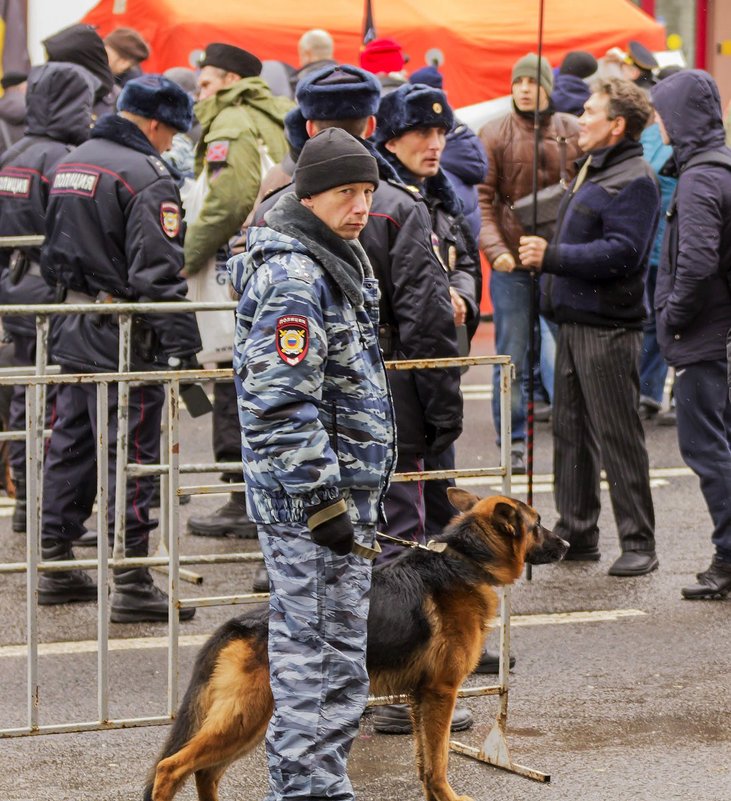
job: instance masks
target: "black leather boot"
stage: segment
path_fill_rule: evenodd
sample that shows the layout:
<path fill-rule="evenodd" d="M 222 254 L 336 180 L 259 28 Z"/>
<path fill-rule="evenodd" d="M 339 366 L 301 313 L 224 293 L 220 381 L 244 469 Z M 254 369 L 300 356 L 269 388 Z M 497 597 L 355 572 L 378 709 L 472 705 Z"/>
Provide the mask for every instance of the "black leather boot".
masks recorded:
<path fill-rule="evenodd" d="M 387 734 L 410 734 L 413 729 L 409 708 L 406 704 L 388 704 L 378 706 L 372 717 L 374 728 L 377 732 Z M 470 711 L 465 707 L 455 706 L 450 727 L 451 732 L 463 731 L 469 729 L 473 724 L 473 717 Z"/>
<path fill-rule="evenodd" d="M 15 487 L 15 506 L 12 517 L 12 531 L 16 533 L 22 533 L 26 531 L 27 517 L 26 475 L 24 473 L 13 476 Z"/>
<path fill-rule="evenodd" d="M 76 602 L 92 601 L 97 599 L 97 586 L 86 572 L 78 569 L 56 572 L 43 572 L 39 574 L 38 587 L 38 604 L 43 605 L 49 605 Z M 74 555 L 69 543 L 56 543 L 54 544 L 44 544 L 42 548 L 42 557 L 44 561 L 57 561 L 74 560 Z"/>
<path fill-rule="evenodd" d="M 241 492 L 233 492 L 226 504 L 211 514 L 203 516 L 192 516 L 188 519 L 187 526 L 190 533 L 201 536 L 216 537 L 230 536 L 247 539 L 257 538 L 256 524 L 249 519 L 246 511 L 245 494 Z"/>
<path fill-rule="evenodd" d="M 698 583 L 688 587 L 682 588 L 681 592 L 684 599 L 695 600 L 724 599 L 731 591 L 731 563 L 720 560 L 714 556 L 709 569 L 696 575 Z"/>
<path fill-rule="evenodd" d="M 168 621 L 168 608 L 169 596 L 155 585 L 148 569 L 143 567 L 114 570 L 114 588 L 111 594 L 110 607 L 110 621 L 117 623 L 128 623 L 149 621 L 160 622 Z M 182 621 L 194 618 L 196 608 L 179 609 L 179 619 Z"/>

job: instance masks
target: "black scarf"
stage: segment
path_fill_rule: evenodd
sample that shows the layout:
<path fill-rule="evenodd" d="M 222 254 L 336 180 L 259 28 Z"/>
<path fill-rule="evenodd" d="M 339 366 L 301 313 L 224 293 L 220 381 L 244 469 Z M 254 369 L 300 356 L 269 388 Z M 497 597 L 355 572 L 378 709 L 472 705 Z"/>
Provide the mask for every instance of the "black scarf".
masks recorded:
<path fill-rule="evenodd" d="M 373 277 L 373 271 L 364 250 L 357 240 L 345 240 L 335 234 L 331 229 L 300 202 L 293 193 L 285 193 L 264 216 L 267 226 L 278 232 L 295 239 L 304 245 L 312 256 L 331 277 L 347 298 L 357 307 L 362 306 L 364 301 L 362 285 L 363 279 Z"/>

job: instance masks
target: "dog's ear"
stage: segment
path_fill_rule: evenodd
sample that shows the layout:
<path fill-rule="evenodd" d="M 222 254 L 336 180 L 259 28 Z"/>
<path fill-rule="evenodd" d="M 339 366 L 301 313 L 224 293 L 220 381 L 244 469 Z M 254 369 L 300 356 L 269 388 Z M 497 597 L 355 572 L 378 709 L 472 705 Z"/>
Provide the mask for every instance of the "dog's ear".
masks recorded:
<path fill-rule="evenodd" d="M 520 511 L 517 507 L 510 503 L 501 501 L 496 503 L 493 510 L 493 515 L 492 519 L 494 524 L 501 527 L 506 530 L 513 536 L 518 536 L 522 529 L 522 519 Z"/>
<path fill-rule="evenodd" d="M 462 512 L 469 511 L 480 499 L 479 497 L 462 489 L 454 487 L 448 487 L 447 492 L 448 498 L 453 507 Z"/>

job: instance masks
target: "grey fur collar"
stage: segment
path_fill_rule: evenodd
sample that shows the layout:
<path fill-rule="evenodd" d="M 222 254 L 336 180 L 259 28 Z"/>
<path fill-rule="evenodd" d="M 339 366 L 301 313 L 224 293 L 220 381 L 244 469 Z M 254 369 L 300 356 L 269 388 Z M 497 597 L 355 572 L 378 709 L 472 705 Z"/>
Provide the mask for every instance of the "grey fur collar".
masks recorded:
<path fill-rule="evenodd" d="M 264 219 L 267 225 L 274 230 L 298 240 L 305 246 L 312 256 L 332 278 L 347 298 L 356 306 L 362 306 L 364 299 L 362 285 L 363 279 L 373 277 L 373 271 L 364 250 L 358 240 L 345 240 L 337 236 L 322 221 L 303 206 L 293 193 L 287 193 L 282 196 L 270 211 L 266 213 Z"/>

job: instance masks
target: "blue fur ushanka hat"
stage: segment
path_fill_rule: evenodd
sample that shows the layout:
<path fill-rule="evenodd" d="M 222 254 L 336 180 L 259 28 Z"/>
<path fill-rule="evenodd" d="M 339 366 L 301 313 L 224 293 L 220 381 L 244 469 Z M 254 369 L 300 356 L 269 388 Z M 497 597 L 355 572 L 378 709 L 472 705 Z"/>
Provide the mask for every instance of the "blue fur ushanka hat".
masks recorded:
<path fill-rule="evenodd" d="M 454 122 L 454 116 L 443 91 L 423 84 L 406 83 L 383 97 L 377 115 L 377 126 L 374 137 L 377 144 L 382 144 L 412 129 L 421 128 L 441 127 L 448 131 L 452 129 Z"/>
<path fill-rule="evenodd" d="M 119 111 L 126 111 L 148 119 L 155 119 L 185 133 L 190 129 L 193 118 L 193 102 L 190 96 L 176 83 L 158 74 L 146 74 L 128 82 L 119 97 L 117 107 Z"/>
<path fill-rule="evenodd" d="M 378 80 L 373 74 L 351 65 L 332 65 L 305 76 L 298 84 L 296 91 L 296 99 L 303 116 L 306 120 L 332 120 L 364 118 L 376 114 L 380 99 L 381 86 Z"/>

